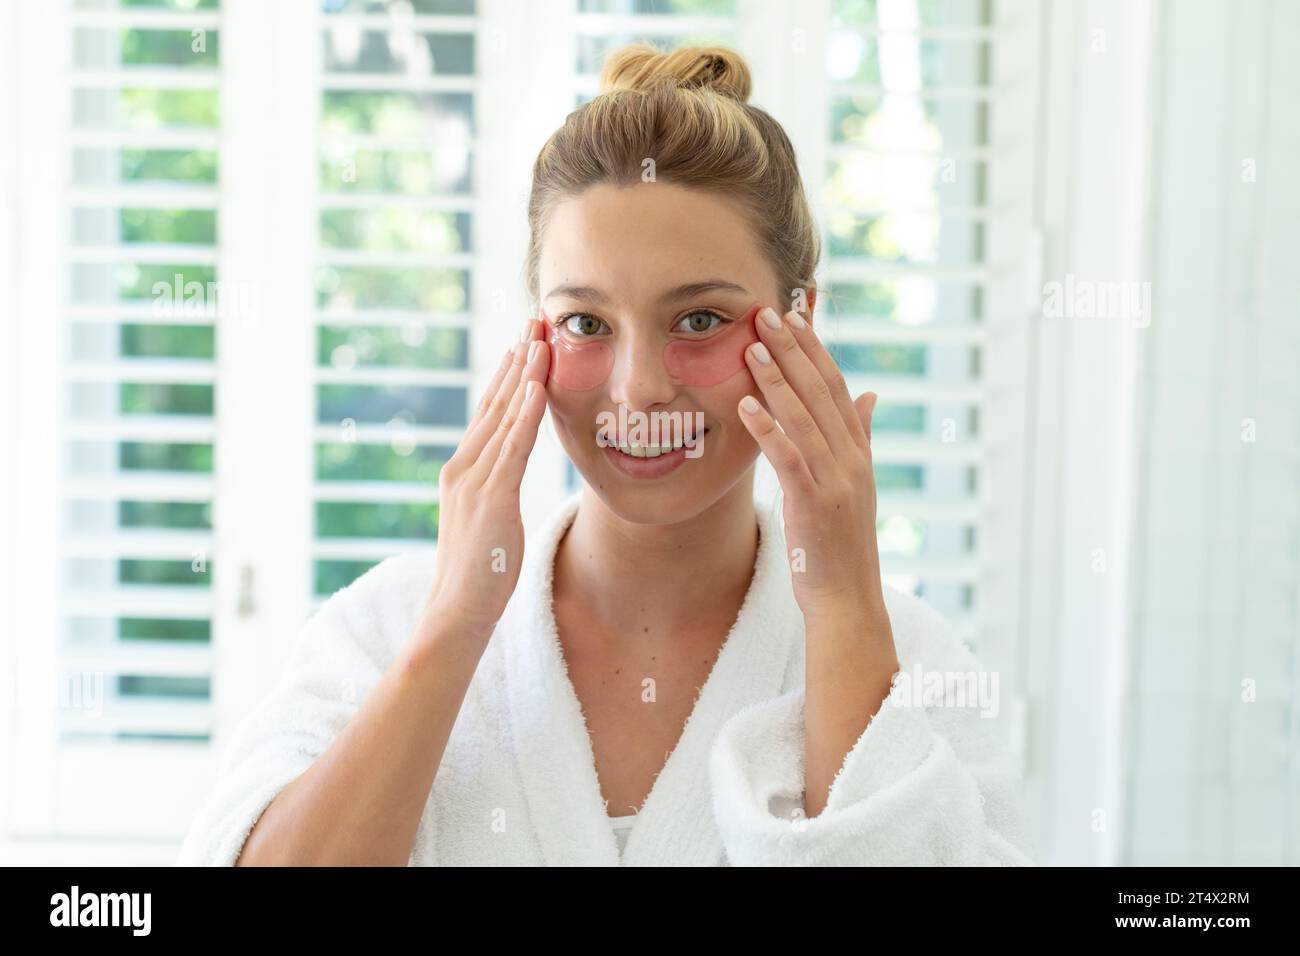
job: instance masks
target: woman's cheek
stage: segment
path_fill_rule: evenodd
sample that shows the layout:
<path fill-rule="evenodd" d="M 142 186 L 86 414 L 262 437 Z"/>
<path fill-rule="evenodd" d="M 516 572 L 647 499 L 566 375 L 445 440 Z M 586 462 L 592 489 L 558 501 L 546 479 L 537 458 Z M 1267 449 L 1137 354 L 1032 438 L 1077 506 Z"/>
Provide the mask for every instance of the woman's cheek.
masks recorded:
<path fill-rule="evenodd" d="M 595 428 L 594 414 L 589 414 L 589 401 L 582 396 L 567 392 L 561 388 L 548 389 L 548 403 L 554 428 L 558 436 L 576 443 L 581 437 L 589 432 L 594 436 Z"/>
<path fill-rule="evenodd" d="M 707 458 L 709 442 L 713 442 L 719 456 L 725 454 L 729 457 L 743 448 L 746 456 L 756 452 L 758 446 L 741 420 L 738 408 L 740 400 L 747 395 L 755 395 L 762 403 L 762 395 L 747 368 L 723 383 L 710 388 L 692 390 L 698 408 L 705 413 L 706 420 L 716 423 L 719 427 L 713 429 L 705 440 Z"/>

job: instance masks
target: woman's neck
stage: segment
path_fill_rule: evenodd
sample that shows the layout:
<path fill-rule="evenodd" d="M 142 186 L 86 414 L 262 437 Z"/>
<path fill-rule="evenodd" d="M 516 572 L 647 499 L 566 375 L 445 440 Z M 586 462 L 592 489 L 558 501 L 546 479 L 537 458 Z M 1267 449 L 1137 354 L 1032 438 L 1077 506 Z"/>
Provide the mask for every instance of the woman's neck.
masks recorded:
<path fill-rule="evenodd" d="M 719 642 L 724 639 L 738 613 L 753 576 L 759 541 L 757 518 L 751 482 L 742 480 L 708 510 L 684 522 L 660 525 L 637 524 L 618 517 L 587 487 L 572 523 L 559 543 L 555 560 L 555 601 L 580 605 L 593 623 L 591 634 L 643 640 L 715 632 Z M 569 635 L 580 640 L 586 635 Z"/>

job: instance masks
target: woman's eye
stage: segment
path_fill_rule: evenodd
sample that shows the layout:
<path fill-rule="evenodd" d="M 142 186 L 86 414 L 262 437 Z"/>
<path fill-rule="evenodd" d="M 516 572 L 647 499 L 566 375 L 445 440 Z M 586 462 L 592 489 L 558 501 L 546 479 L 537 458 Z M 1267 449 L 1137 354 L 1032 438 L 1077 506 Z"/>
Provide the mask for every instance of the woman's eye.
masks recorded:
<path fill-rule="evenodd" d="M 717 319 L 720 324 L 725 324 L 730 321 L 714 312 L 707 310 L 701 310 L 684 315 L 679 321 L 679 326 L 683 323 L 687 323 L 686 327 L 679 330 L 683 331 L 701 333 L 710 331 L 718 326 L 710 324 L 711 320 Z"/>
<path fill-rule="evenodd" d="M 604 325 L 603 321 L 593 316 L 579 313 L 574 313 L 562 319 L 560 324 L 568 331 L 579 337 L 585 337 L 597 334 Z"/>
<path fill-rule="evenodd" d="M 601 333 L 608 328 L 602 319 L 584 313 L 571 313 L 556 320 L 557 325 L 576 337 L 590 337 Z M 720 325 L 726 324 L 731 321 L 710 310 L 701 310 L 684 315 L 679 321 L 675 330 L 700 334 L 712 331 Z"/>

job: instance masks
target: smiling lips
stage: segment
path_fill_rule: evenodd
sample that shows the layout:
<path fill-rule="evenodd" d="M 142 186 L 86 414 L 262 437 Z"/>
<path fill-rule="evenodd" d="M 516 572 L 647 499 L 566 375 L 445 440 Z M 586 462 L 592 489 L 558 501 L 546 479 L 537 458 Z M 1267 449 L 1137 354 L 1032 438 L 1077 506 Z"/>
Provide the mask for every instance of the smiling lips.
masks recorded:
<path fill-rule="evenodd" d="M 761 305 L 755 304 L 738 320 L 721 332 L 701 340 L 672 340 L 663 349 L 663 366 L 675 383 L 695 387 L 711 387 L 725 381 L 745 367 L 745 350 L 759 339 L 754 323 Z M 573 391 L 588 391 L 607 381 L 614 364 L 613 348 L 602 341 L 576 343 L 565 336 L 559 326 L 553 326 L 543 310 L 542 319 L 552 330 L 548 340 L 551 347 L 551 361 L 547 384 Z"/>

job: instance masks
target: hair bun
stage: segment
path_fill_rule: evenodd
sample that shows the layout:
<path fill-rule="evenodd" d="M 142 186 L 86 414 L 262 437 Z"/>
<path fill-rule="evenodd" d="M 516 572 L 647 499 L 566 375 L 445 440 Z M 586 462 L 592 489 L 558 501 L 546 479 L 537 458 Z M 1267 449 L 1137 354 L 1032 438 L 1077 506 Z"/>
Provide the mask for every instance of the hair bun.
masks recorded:
<path fill-rule="evenodd" d="M 600 92 L 623 90 L 646 92 L 660 86 L 697 88 L 706 87 L 743 103 L 748 101 L 752 87 L 750 70 L 739 52 L 723 46 L 686 46 L 665 52 L 645 41 L 618 48 L 607 57 L 600 76 Z"/>

